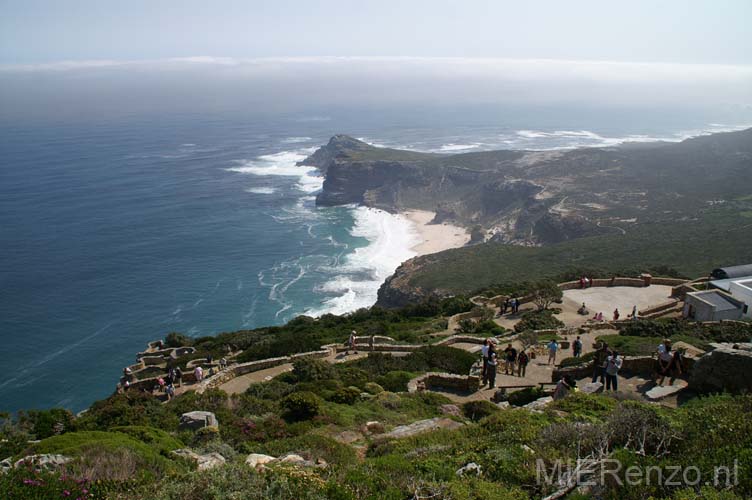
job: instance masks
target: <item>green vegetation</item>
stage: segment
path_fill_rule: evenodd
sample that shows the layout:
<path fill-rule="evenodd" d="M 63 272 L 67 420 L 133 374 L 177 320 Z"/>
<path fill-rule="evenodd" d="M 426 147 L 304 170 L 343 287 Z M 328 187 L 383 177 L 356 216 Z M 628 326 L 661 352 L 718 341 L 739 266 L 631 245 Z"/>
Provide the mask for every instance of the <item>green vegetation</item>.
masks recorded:
<path fill-rule="evenodd" d="M 537 330 L 554 329 L 563 327 L 564 323 L 554 316 L 554 311 L 548 309 L 544 309 L 542 310 L 538 310 L 526 312 L 522 315 L 520 321 L 516 324 L 514 328 L 516 332 L 522 332 L 530 330 Z"/>
<path fill-rule="evenodd" d="M 752 247 L 748 244 L 749 220 L 741 216 L 738 207 L 716 207 L 700 211 L 691 221 L 658 221 L 636 225 L 626 235 L 614 234 L 576 239 L 542 247 L 527 247 L 489 243 L 460 248 L 418 258 L 419 265 L 409 276 L 409 285 L 429 291 L 440 289 L 445 293 L 470 294 L 480 291 L 521 295 L 532 288 L 529 281 L 547 279 L 559 282 L 584 275 L 592 277 L 609 278 L 613 276 L 636 276 L 643 272 L 650 272 L 657 276 L 678 274 L 687 277 L 703 276 L 720 264 L 752 261 Z"/>

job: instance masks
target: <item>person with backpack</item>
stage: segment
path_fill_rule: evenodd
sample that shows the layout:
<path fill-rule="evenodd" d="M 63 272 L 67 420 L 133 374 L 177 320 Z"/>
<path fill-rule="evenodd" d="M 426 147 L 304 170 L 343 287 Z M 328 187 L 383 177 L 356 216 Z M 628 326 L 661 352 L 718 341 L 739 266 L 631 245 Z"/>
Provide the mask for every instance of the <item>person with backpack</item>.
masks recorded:
<path fill-rule="evenodd" d="M 582 350 L 583 345 L 580 336 L 577 336 L 576 340 L 572 343 L 573 355 L 575 357 L 580 357 Z"/>
<path fill-rule="evenodd" d="M 525 351 L 522 349 L 517 358 L 518 370 L 518 377 L 526 377 L 526 367 L 529 362 L 529 357 Z"/>
<path fill-rule="evenodd" d="M 618 390 L 618 373 L 623 363 L 623 359 L 619 356 L 618 352 L 614 350 L 612 354 L 607 358 L 605 371 L 606 391 L 611 390 L 615 392 Z"/>

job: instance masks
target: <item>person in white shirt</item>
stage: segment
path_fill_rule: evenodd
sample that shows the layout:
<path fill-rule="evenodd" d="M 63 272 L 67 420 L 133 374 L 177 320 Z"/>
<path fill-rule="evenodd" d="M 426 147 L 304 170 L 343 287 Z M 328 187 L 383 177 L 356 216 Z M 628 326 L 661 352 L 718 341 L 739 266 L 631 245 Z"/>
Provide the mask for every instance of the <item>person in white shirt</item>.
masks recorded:
<path fill-rule="evenodd" d="M 490 339 L 486 339 L 481 349 L 482 361 L 481 371 L 482 377 L 482 384 L 484 387 L 488 380 L 487 371 L 487 367 L 490 349 Z"/>
<path fill-rule="evenodd" d="M 606 386 L 605 390 L 609 390 L 618 391 L 618 373 L 623 363 L 623 359 L 619 355 L 617 351 L 613 351 L 613 353 L 607 358 L 605 372 Z"/>

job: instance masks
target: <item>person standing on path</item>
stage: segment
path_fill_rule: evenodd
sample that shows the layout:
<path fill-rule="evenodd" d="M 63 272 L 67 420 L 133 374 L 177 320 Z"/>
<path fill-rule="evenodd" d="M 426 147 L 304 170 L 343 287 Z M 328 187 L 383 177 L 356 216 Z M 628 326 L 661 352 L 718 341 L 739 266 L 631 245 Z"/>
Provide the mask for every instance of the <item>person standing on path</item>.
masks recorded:
<path fill-rule="evenodd" d="M 358 354 L 356 347 L 356 331 L 352 330 L 349 336 L 346 347 L 345 356 L 349 355 L 349 350 L 352 349 L 354 350 L 354 354 Z"/>
<path fill-rule="evenodd" d="M 576 339 L 572 344 L 573 354 L 574 357 L 580 357 L 582 350 L 582 346 L 583 346 L 580 335 L 579 337 L 578 335 Z"/>
<path fill-rule="evenodd" d="M 620 313 L 618 308 L 616 308 L 613 313 L 613 321 L 618 321 L 620 317 Z"/>
<path fill-rule="evenodd" d="M 526 367 L 529 362 L 529 357 L 523 349 L 518 356 L 518 376 L 524 378 L 526 375 Z"/>
<path fill-rule="evenodd" d="M 514 375 L 515 369 L 515 363 L 517 356 L 517 352 L 515 348 L 513 348 L 511 342 L 504 351 L 505 359 L 505 375 L 510 375 L 508 374 Z"/>
<path fill-rule="evenodd" d="M 194 370 L 194 376 L 196 380 L 197 384 L 203 380 L 203 370 L 201 366 L 199 364 Z"/>
<path fill-rule="evenodd" d="M 601 347 L 595 353 L 593 364 L 593 372 L 592 383 L 596 382 L 600 378 L 601 384 L 605 383 L 605 365 L 607 360 L 610 353 L 608 347 L 608 346 L 605 342 L 601 342 Z"/>
<path fill-rule="evenodd" d="M 605 391 L 612 390 L 615 392 L 618 390 L 618 373 L 622 365 L 623 361 L 619 356 L 617 351 L 613 351 L 613 353 L 607 358 L 605 372 L 606 386 Z"/>
<path fill-rule="evenodd" d="M 485 386 L 488 380 L 487 369 L 488 371 L 488 364 L 490 349 L 491 344 L 490 339 L 486 339 L 481 349 L 482 363 L 481 369 L 482 381 L 482 385 Z"/>
<path fill-rule="evenodd" d="M 555 339 L 552 339 L 548 346 L 549 355 L 547 364 L 556 363 L 556 357 L 559 346 Z"/>
<path fill-rule="evenodd" d="M 495 386 L 495 382 L 497 370 L 498 361 L 496 352 L 492 350 L 489 354 L 487 374 L 488 379 L 489 389 L 493 389 Z"/>
<path fill-rule="evenodd" d="M 174 380 L 179 388 L 182 384 L 182 375 L 183 377 L 182 370 L 178 366 L 175 370 L 175 375 Z"/>

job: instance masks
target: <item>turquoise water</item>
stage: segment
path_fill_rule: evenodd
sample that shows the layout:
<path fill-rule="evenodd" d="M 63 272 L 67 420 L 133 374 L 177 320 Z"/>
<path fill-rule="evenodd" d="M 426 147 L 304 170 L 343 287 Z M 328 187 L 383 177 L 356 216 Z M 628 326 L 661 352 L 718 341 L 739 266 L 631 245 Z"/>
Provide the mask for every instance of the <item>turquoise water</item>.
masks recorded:
<path fill-rule="evenodd" d="M 373 303 L 378 285 L 410 252 L 412 233 L 408 223 L 388 214 L 352 207 L 316 209 L 313 199 L 322 182 L 315 171 L 294 164 L 335 133 L 346 132 L 374 143 L 430 151 L 456 152 L 500 148 L 544 148 L 613 144 L 625 139 L 678 138 L 693 130 L 726 128 L 726 124 L 711 125 L 705 117 L 654 125 L 649 131 L 636 122 L 616 126 L 612 115 L 568 117 L 565 112 L 545 118 L 518 111 L 485 115 L 454 113 L 438 116 L 429 112 L 350 113 L 262 117 L 246 115 L 125 116 L 62 122 L 0 120 L 0 328 L 3 375 L 0 381 L 0 410 L 62 406 L 78 410 L 111 393 L 122 367 L 131 363 L 147 342 L 174 330 L 195 336 L 282 323 L 300 313 L 344 312 Z"/>

